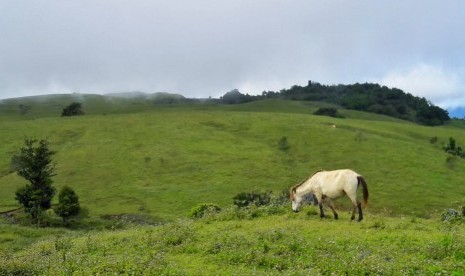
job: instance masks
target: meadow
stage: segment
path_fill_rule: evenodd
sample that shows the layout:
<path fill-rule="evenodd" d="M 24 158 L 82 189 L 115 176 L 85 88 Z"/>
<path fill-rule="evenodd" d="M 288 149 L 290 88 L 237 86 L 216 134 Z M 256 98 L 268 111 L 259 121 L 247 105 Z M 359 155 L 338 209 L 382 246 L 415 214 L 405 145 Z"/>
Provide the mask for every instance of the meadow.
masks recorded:
<path fill-rule="evenodd" d="M 0 212 L 18 208 L 13 192 L 26 183 L 10 169 L 11 156 L 24 144 L 24 137 L 47 139 L 55 152 L 56 172 L 53 183 L 57 188 L 67 184 L 77 192 L 84 211 L 72 230 L 59 227 L 38 229 L 8 224 L 6 220 L 0 220 L 0 257 L 8 266 L 6 271 L 36 271 L 40 274 L 66 274 L 70 272 L 139 274 L 139 269 L 167 274 L 199 274 L 221 270 L 226 274 L 313 273 L 317 274 L 344 273 L 422 273 L 463 271 L 464 241 L 462 224 L 444 224 L 439 218 L 446 208 L 461 208 L 464 203 L 465 160 L 447 155 L 441 148 L 453 136 L 459 145 L 465 145 L 465 130 L 462 120 L 439 127 L 426 127 L 384 116 L 340 109 L 343 119 L 312 115 L 321 103 L 272 100 L 236 105 L 195 104 L 153 105 L 141 100 L 106 99 L 95 95 L 83 101 L 85 116 L 60 118 L 60 110 L 72 100 L 73 96 L 61 96 L 39 102 L 28 99 L 0 103 L 0 187 Z M 237 210 L 232 207 L 232 198 L 240 192 L 271 191 L 276 196 L 320 169 L 350 168 L 365 176 L 371 194 L 363 223 L 349 223 L 347 198 L 335 202 L 342 215 L 339 221 L 328 219 L 320 220 L 311 206 L 298 215 L 292 214 L 288 205 L 262 210 Z M 212 202 L 226 210 L 198 221 L 186 220 L 189 211 L 195 204 Z M 17 107 L 23 102 L 33 107 L 25 114 L 20 114 Z M 121 217 L 144 226 L 125 227 Z M 288 148 L 281 148 L 279 142 L 285 136 Z"/>
<path fill-rule="evenodd" d="M 307 207 L 305 212 L 297 214 L 289 213 L 287 206 L 224 210 L 218 214 L 210 214 L 199 220 L 182 219 L 160 226 L 132 226 L 127 228 L 88 232 L 52 229 L 28 229 L 16 226 L 0 226 L 0 237 L 11 236 L 9 243 L 15 245 L 33 232 L 37 235 L 34 241 L 16 250 L 0 250 L 0 275 L 80 275 L 103 274 L 144 275 L 357 275 L 459 275 L 465 272 L 465 237 L 463 224 L 410 217 L 390 217 L 383 215 L 367 215 L 362 223 L 349 222 L 349 214 L 343 214 L 340 220 L 321 219 L 316 214 L 316 207 Z M 3 237 L 2 244 L 9 242 Z"/>

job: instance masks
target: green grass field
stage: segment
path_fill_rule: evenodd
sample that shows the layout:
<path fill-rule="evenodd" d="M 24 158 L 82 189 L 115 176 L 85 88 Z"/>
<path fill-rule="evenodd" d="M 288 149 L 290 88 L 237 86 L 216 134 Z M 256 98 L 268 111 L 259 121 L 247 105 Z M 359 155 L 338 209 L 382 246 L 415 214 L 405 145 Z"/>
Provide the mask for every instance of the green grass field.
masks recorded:
<path fill-rule="evenodd" d="M 453 136 L 459 145 L 465 145 L 465 128 L 461 120 L 439 127 L 426 127 L 384 116 L 347 110 L 339 110 L 347 118 L 341 119 L 311 115 L 321 104 L 317 103 L 272 100 L 236 105 L 197 104 L 154 105 L 141 100 L 118 99 L 109 103 L 105 97 L 97 96 L 84 97 L 83 106 L 86 116 L 60 118 L 61 109 L 74 100 L 76 96 L 64 95 L 39 102 L 29 98 L 0 102 L 0 188 L 0 212 L 19 207 L 13 193 L 26 182 L 9 169 L 11 157 L 23 146 L 25 137 L 49 140 L 51 149 L 55 151 L 56 173 L 53 184 L 58 188 L 66 184 L 76 190 L 85 213 L 80 222 L 87 230 L 67 230 L 60 228 L 32 229 L 0 223 L 0 250 L 10 272 L 23 265 L 42 274 L 66 274 L 67 269 L 84 273 L 127 273 L 143 265 L 165 273 L 184 274 L 202 274 L 204 267 L 210 272 L 224 268 L 224 274 L 277 273 L 345 273 L 391 273 L 398 269 L 405 273 L 449 271 L 463 271 L 464 237 L 459 230 L 444 230 L 437 217 L 445 208 L 458 208 L 465 204 L 465 159 L 451 158 L 441 148 Z M 211 202 L 227 209 L 232 205 L 232 197 L 241 192 L 272 191 L 275 196 L 320 169 L 351 168 L 366 177 L 370 194 L 365 220 L 361 224 L 349 223 L 347 198 L 335 202 L 342 215 L 339 221 L 317 219 L 304 213 L 294 216 L 287 205 L 279 214 L 255 219 L 221 219 L 178 223 L 178 219 L 186 218 L 191 208 L 198 203 Z M 125 214 L 139 216 L 157 222 L 174 221 L 163 226 L 137 228 L 121 231 L 86 232 L 97 221 Z M 189 236 L 179 246 L 163 234 L 179 231 Z M 287 138 L 289 150 L 281 150 L 278 143 L 283 136 Z M 19 104 L 30 105 L 30 110 L 23 116 L 18 110 Z M 430 248 L 439 252 L 432 255 L 415 253 Z M 60 243 L 72 243 L 64 255 Z M 88 247 L 98 240 L 105 249 Z M 458 247 L 445 245 L 450 239 L 459 243 Z M 127 241 L 129 247 L 127 255 L 120 244 Z M 151 245 L 152 249 L 139 256 L 138 252 Z M 80 270 L 75 267 L 80 264 L 93 270 Z M 275 234 L 280 237 L 275 246 L 272 242 Z M 229 251 L 237 251 L 237 257 L 229 256 Z M 192 236 L 181 231 L 192 230 Z M 295 262 L 295 271 L 288 262 Z M 83 260 L 83 253 L 91 258 Z M 383 259 L 386 265 L 378 267 Z"/>
<path fill-rule="evenodd" d="M 349 223 L 349 214 L 343 214 L 339 221 L 318 218 L 315 207 L 306 207 L 307 212 L 296 214 L 290 213 L 283 207 L 278 209 L 264 208 L 245 210 L 230 209 L 197 221 L 181 220 L 161 226 L 135 226 L 125 230 L 114 230 L 95 232 L 66 231 L 39 229 L 32 230 L 21 227 L 0 226 L 3 245 L 22 247 L 19 250 L 0 250 L 0 275 L 27 275 L 32 274 L 55 275 L 71 274 L 84 275 L 94 274 L 157 275 L 328 275 L 336 274 L 361 275 L 460 275 L 465 272 L 465 244 L 464 225 L 409 217 L 390 217 L 369 215 L 360 223 Z M 35 242 L 18 245 L 19 241 L 30 239 L 29 235 L 36 234 Z"/>
<path fill-rule="evenodd" d="M 119 114 L 97 114 L 66 118 L 44 114 L 34 119 L 1 120 L 2 135 L 0 142 L 0 183 L 3 191 L 0 196 L 0 209 L 4 210 L 18 206 L 14 196 L 15 190 L 26 182 L 9 169 L 10 157 L 23 145 L 24 136 L 50 140 L 51 149 L 57 151 L 55 158 L 57 175 L 54 179 L 56 186 L 69 185 L 78 192 L 82 205 L 92 217 L 128 213 L 143 213 L 162 219 L 171 219 L 185 216 L 193 205 L 204 202 L 213 202 L 223 206 L 231 205 L 233 196 L 242 191 L 272 191 L 276 194 L 305 178 L 318 169 L 352 168 L 366 177 L 372 195 L 369 207 L 370 212 L 386 211 L 395 214 L 413 214 L 427 217 L 432 212 L 462 203 L 465 186 L 460 184 L 465 177 L 465 162 L 458 160 L 446 161 L 448 156 L 440 149 L 450 136 L 455 137 L 459 145 L 465 144 L 463 128 L 453 127 L 426 127 L 374 115 L 344 110 L 345 120 L 311 115 L 314 106 L 299 102 L 270 101 L 251 103 L 241 106 L 227 106 L 207 105 L 156 106 L 149 110 Z M 287 137 L 290 148 L 286 151 L 280 150 L 277 144 L 282 137 Z M 436 144 L 430 144 L 431 137 L 439 137 Z M 371 116 L 370 120 L 365 120 L 364 116 Z"/>

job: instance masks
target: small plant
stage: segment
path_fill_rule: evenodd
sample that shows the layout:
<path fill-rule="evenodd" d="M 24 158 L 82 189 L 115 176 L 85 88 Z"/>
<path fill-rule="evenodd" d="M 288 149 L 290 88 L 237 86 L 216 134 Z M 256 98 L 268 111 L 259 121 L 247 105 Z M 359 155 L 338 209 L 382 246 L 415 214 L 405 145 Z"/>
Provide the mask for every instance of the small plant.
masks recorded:
<path fill-rule="evenodd" d="M 444 151 L 452 155 L 457 156 L 461 158 L 465 158 L 465 152 L 462 148 L 461 146 L 457 146 L 456 143 L 455 139 L 452 137 L 450 137 L 449 140 L 448 144 L 446 144 L 443 148 Z"/>
<path fill-rule="evenodd" d="M 436 144 L 438 140 L 438 138 L 439 137 L 435 136 L 431 138 L 430 141 L 431 144 Z"/>
<path fill-rule="evenodd" d="M 190 210 L 189 217 L 194 218 L 200 218 L 205 216 L 206 214 L 211 213 L 217 213 L 221 211 L 221 209 L 218 205 L 211 203 L 203 203 L 195 206 Z"/>
<path fill-rule="evenodd" d="M 289 144 L 286 136 L 285 136 L 281 137 L 281 138 L 278 143 L 278 148 L 283 151 L 285 151 L 289 150 L 290 146 Z"/>

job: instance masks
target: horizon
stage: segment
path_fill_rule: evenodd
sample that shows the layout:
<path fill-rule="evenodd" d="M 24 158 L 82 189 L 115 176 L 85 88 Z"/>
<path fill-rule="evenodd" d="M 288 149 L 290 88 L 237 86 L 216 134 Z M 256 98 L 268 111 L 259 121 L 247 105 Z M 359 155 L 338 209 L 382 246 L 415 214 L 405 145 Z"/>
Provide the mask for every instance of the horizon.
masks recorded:
<path fill-rule="evenodd" d="M 144 95 L 148 96 L 158 94 L 162 94 L 179 95 L 187 99 L 195 99 L 199 100 L 208 99 L 218 99 L 226 93 L 235 89 L 227 91 L 218 97 L 189 97 L 182 93 L 176 92 L 156 91 L 158 92 L 135 91 L 137 90 L 122 92 L 100 93 L 81 93 L 77 92 L 65 93 L 43 94 L 24 96 L 12 98 L 0 98 L 0 102 L 4 101 L 12 100 L 16 100 L 25 98 L 29 98 L 53 96 L 65 95 L 72 96 L 84 96 L 91 95 L 104 96 L 126 98 L 135 98 Z M 448 112 L 450 119 L 465 119 L 465 107 L 458 107 L 454 108 L 442 108 Z M 255 94 L 249 94 L 255 96 L 260 95 L 259 93 Z M 249 93 L 242 93 L 240 90 L 239 92 L 243 94 L 247 94 Z M 406 94 L 408 92 L 402 91 Z M 351 85 L 349 84 L 342 84 L 345 85 Z M 327 85 L 326 83 L 321 85 Z M 282 89 L 288 89 L 287 87 Z M 275 92 L 280 92 L 278 91 L 272 91 Z M 330 86 L 336 84 L 331 84 Z"/>

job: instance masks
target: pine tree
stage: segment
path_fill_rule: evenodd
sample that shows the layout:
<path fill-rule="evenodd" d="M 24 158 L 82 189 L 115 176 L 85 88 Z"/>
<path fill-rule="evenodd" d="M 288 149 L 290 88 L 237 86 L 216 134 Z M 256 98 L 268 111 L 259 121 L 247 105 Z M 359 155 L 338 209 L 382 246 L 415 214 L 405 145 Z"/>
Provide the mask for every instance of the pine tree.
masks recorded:
<path fill-rule="evenodd" d="M 40 225 L 41 216 L 43 212 L 51 207 L 51 201 L 55 193 L 55 188 L 51 185 L 53 184 L 52 177 L 55 176 L 54 171 L 54 167 L 51 156 L 56 153 L 48 148 L 48 142 L 45 140 L 39 140 L 25 138 L 25 147 L 21 148 L 19 154 L 13 156 L 12 161 L 12 168 L 16 171 L 18 175 L 30 182 L 17 190 L 15 199 L 23 206 L 25 211 L 31 215 L 33 221 Z"/>

